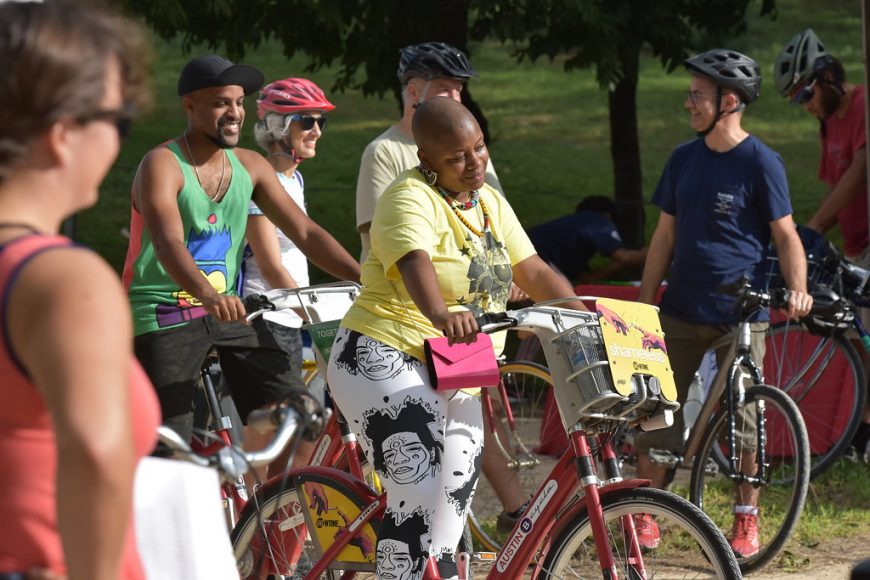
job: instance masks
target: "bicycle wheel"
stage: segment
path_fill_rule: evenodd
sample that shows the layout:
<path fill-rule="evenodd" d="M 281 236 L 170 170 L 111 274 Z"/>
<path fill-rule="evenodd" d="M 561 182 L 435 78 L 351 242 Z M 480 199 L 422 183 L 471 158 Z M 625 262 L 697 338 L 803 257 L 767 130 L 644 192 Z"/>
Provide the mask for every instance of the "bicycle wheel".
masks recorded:
<path fill-rule="evenodd" d="M 724 537 L 704 513 L 686 500 L 666 491 L 650 488 L 637 488 L 617 491 L 602 497 L 602 509 L 611 549 L 615 557 L 618 577 L 631 579 L 646 578 L 666 579 L 675 578 L 705 578 L 736 579 L 741 577 L 737 563 Z M 539 578 L 600 578 L 602 574 L 593 536 L 589 514 L 584 510 L 563 528 L 548 551 Z M 644 553 L 643 562 L 646 574 L 639 573 L 635 559 L 630 556 L 627 536 L 624 532 L 623 519 L 636 514 L 651 514 L 657 521 L 662 538 L 658 547 Z"/>
<path fill-rule="evenodd" d="M 766 350 L 764 366 L 766 382 L 783 390 L 797 403 L 806 424 L 809 438 L 811 458 L 811 477 L 815 477 L 829 467 L 848 449 L 861 421 L 867 394 L 867 388 L 863 367 L 858 353 L 850 341 L 841 334 L 825 337 L 812 334 L 800 324 L 784 321 L 772 326 L 766 335 Z"/>
<path fill-rule="evenodd" d="M 541 432 L 548 421 L 555 421 L 560 432 L 565 433 L 555 408 L 549 417 L 545 412 L 546 396 L 551 387 L 552 380 L 546 368 L 539 364 L 528 362 L 512 362 L 500 366 L 501 379 L 507 396 L 507 402 L 502 400 L 495 388 L 489 392 L 493 402 L 493 419 L 496 437 L 491 437 L 488 431 L 484 449 L 484 476 L 480 478 L 470 509 L 468 523 L 479 550 L 497 552 L 513 526 L 513 521 L 503 516 L 499 518 L 503 508 L 495 488 L 505 489 L 510 485 L 515 493 L 518 488 L 523 497 L 530 498 L 544 477 L 556 462 L 556 458 L 536 453 L 541 441 Z M 511 469 L 504 469 L 496 476 L 499 480 L 494 487 L 487 476 L 497 472 L 488 470 L 493 463 L 509 465 Z M 504 406 L 508 404 L 514 419 L 513 428 L 509 423 Z M 491 418 L 484 411 L 484 419 L 489 430 Z"/>
<path fill-rule="evenodd" d="M 806 428 L 796 405 L 782 390 L 765 385 L 757 385 L 746 389 L 746 405 L 755 405 L 757 438 L 764 441 L 766 472 L 760 485 L 759 512 L 758 517 L 760 549 L 757 554 L 740 559 L 740 568 L 745 573 L 757 570 L 773 559 L 783 548 L 797 523 L 805 501 L 809 483 L 810 462 Z M 721 467 L 714 456 L 717 452 L 728 458 L 727 438 L 730 420 L 725 409 L 719 409 L 707 426 L 699 449 L 694 459 L 690 483 L 691 500 L 705 512 L 724 531 L 730 531 L 734 519 L 733 510 L 736 499 L 734 478 L 738 476 L 737 469 L 733 473 L 729 466 Z M 753 450 L 756 440 L 741 442 L 738 436 L 736 454 L 739 470 L 741 461 L 754 466 L 756 454 Z M 736 427 L 738 432 L 743 431 L 738 413 Z M 743 470 L 752 472 L 752 467 Z"/>
<path fill-rule="evenodd" d="M 263 580 L 280 577 L 302 578 L 318 559 L 320 554 L 306 520 L 307 502 L 293 482 L 289 481 L 272 480 L 262 487 L 245 506 L 230 536 L 241 580 Z M 368 564 L 343 563 L 344 570 L 328 570 L 321 578 L 338 579 L 347 570 L 362 568 L 354 577 L 374 579 L 374 539 L 379 523 L 373 520 L 371 531 L 352 541 L 339 556 L 360 561 L 361 554 L 367 554 Z M 367 503 L 352 491 L 333 480 L 321 478 L 320 483 L 339 492 L 357 513 L 367 507 Z M 321 529 L 334 524 L 342 512 L 330 512 L 314 521 L 314 528 Z M 308 477 L 312 482 L 318 479 Z"/>

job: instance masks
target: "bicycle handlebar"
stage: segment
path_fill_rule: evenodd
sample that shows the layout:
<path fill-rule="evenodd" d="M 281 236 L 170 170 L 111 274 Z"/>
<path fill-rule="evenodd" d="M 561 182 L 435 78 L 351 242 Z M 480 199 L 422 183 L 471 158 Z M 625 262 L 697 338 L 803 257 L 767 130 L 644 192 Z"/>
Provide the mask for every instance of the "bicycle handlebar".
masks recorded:
<path fill-rule="evenodd" d="M 254 294 L 244 298 L 243 302 L 248 313 L 247 320 L 252 320 L 269 311 L 294 310 L 307 324 L 342 318 L 361 288 L 358 283 L 347 281 L 341 281 L 291 289 L 287 288 L 274 289 L 261 294 Z"/>
<path fill-rule="evenodd" d="M 171 428 L 164 426 L 158 427 L 158 438 L 159 442 L 184 459 L 198 465 L 215 468 L 231 478 L 237 477 L 252 467 L 266 465 L 277 459 L 293 437 L 309 428 L 322 425 L 324 417 L 319 405 L 309 396 L 305 395 L 287 400 L 271 408 L 257 409 L 248 416 L 248 425 L 263 430 L 270 430 L 277 427 L 275 435 L 266 447 L 261 450 L 246 452 L 233 447 L 224 447 L 212 455 L 200 455 Z"/>

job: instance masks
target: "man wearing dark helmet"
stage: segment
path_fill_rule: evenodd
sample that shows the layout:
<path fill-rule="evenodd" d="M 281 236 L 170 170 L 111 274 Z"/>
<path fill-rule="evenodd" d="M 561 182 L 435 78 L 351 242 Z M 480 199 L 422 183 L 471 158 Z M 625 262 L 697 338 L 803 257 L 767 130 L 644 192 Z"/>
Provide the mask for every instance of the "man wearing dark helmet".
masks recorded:
<path fill-rule="evenodd" d="M 700 137 L 677 147 L 667 162 L 652 199 L 662 212 L 651 240 L 642 279 L 640 301 L 653 303 L 659 287 L 669 270 L 668 285 L 661 299 L 661 319 L 681 403 L 709 344 L 738 324 L 740 315 L 734 312 L 734 297 L 718 292 L 719 288 L 755 271 L 772 238 L 775 242 L 785 280 L 792 292 L 787 313 L 792 317 L 808 313 L 812 300 L 806 290 L 806 263 L 800 239 L 796 233 L 784 167 L 779 155 L 741 127 L 744 108 L 758 98 L 761 78 L 758 66 L 751 58 L 731 50 L 716 49 L 692 57 L 683 63 L 692 77 L 684 105 L 690 116 L 690 125 Z M 638 456 L 638 476 L 650 479 L 655 487 L 664 486 L 669 475 L 667 467 L 650 461 L 650 448 L 680 452 L 683 446 L 683 413 L 677 413 L 673 428 L 642 434 L 635 439 Z M 757 512 L 758 490 L 746 484 L 737 487 L 731 545 L 738 556 L 749 557 L 759 552 Z M 647 514 L 636 516 L 641 543 L 647 548 L 657 547 L 659 535 L 655 520 Z M 752 358 L 759 363 L 763 358 L 764 332 L 752 332 Z M 738 433 L 746 448 L 752 449 L 755 433 Z M 751 425 L 752 406 L 745 405 L 744 416 Z M 749 460 L 742 463 L 754 465 L 754 450 Z M 721 364 L 726 352 L 717 352 Z M 754 326 L 767 324 L 758 319 Z"/>
<path fill-rule="evenodd" d="M 870 269 L 870 249 L 868 245 L 868 203 L 865 110 L 865 87 L 847 82 L 844 68 L 841 62 L 827 52 L 824 45 L 812 29 L 808 28 L 791 39 L 774 62 L 774 78 L 778 92 L 800 106 L 820 122 L 821 156 L 817 175 L 828 187 L 820 205 L 806 225 L 820 233 L 824 233 L 839 224 L 847 259 L 865 269 Z M 863 423 L 853 441 L 857 454 L 870 457 L 870 405 L 865 410 Z M 870 325 L 870 309 L 862 308 L 858 311 L 865 326 Z"/>
<path fill-rule="evenodd" d="M 455 47 L 444 42 L 426 42 L 401 48 L 397 76 L 402 87 L 403 117 L 369 144 L 362 155 L 356 193 L 357 228 L 360 233 L 362 245 L 361 262 L 364 262 L 370 248 L 369 230 L 377 200 L 389 184 L 402 172 L 418 165 L 417 150 L 411 131 L 411 122 L 416 106 L 430 98 L 438 96 L 447 96 L 459 102 L 464 85 L 470 78 L 477 75 L 464 53 Z M 502 188 L 491 162 L 487 165 L 486 182 L 501 192 Z"/>

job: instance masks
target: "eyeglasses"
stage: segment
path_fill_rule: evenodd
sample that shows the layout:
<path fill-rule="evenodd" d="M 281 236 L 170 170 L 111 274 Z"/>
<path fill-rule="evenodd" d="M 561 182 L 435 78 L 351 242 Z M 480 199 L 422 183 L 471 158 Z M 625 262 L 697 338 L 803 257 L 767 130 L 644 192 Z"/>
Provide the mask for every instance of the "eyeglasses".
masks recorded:
<path fill-rule="evenodd" d="M 290 120 L 293 122 L 299 122 L 303 131 L 308 131 L 312 129 L 316 123 L 321 131 L 326 126 L 327 118 L 323 116 L 318 117 L 297 115 L 293 115 Z"/>
<path fill-rule="evenodd" d="M 712 95 L 709 95 L 700 91 L 696 91 L 688 90 L 686 93 L 686 98 L 694 104 L 696 104 L 700 101 L 708 97 L 712 98 Z"/>
<path fill-rule="evenodd" d="M 797 90 L 796 90 L 791 99 L 791 103 L 804 104 L 813 99 L 814 93 L 814 88 L 818 80 L 819 79 L 814 79 Z"/>
<path fill-rule="evenodd" d="M 114 124 L 120 139 L 124 139 L 129 135 L 135 115 L 135 111 L 133 107 L 128 104 L 123 107 L 118 109 L 99 109 L 87 114 L 79 116 L 75 119 L 76 122 L 83 125 L 96 121 L 106 121 Z"/>

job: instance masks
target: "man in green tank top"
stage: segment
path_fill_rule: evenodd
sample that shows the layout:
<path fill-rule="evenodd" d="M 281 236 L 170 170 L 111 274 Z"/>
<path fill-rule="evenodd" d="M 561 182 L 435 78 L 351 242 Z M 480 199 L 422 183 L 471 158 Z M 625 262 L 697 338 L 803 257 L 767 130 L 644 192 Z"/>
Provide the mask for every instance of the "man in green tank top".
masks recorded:
<path fill-rule="evenodd" d="M 188 439 L 192 429 L 192 402 L 202 360 L 212 346 L 218 350 L 223 371 L 241 416 L 286 394 L 298 380 L 291 369 L 288 356 L 262 324 L 245 324 L 245 311 L 237 293 L 249 202 L 253 199 L 266 216 L 287 234 L 315 265 L 342 280 L 359 280 L 359 265 L 330 234 L 307 217 L 285 193 L 269 163 L 256 151 L 237 148 L 245 115 L 243 97 L 260 89 L 265 78 L 257 69 L 213 55 L 193 59 L 183 67 L 177 88 L 188 121 L 184 133 L 148 151 L 138 168 L 132 188 L 131 239 L 123 274 L 133 311 L 136 354 L 156 388 L 166 424 Z"/>

